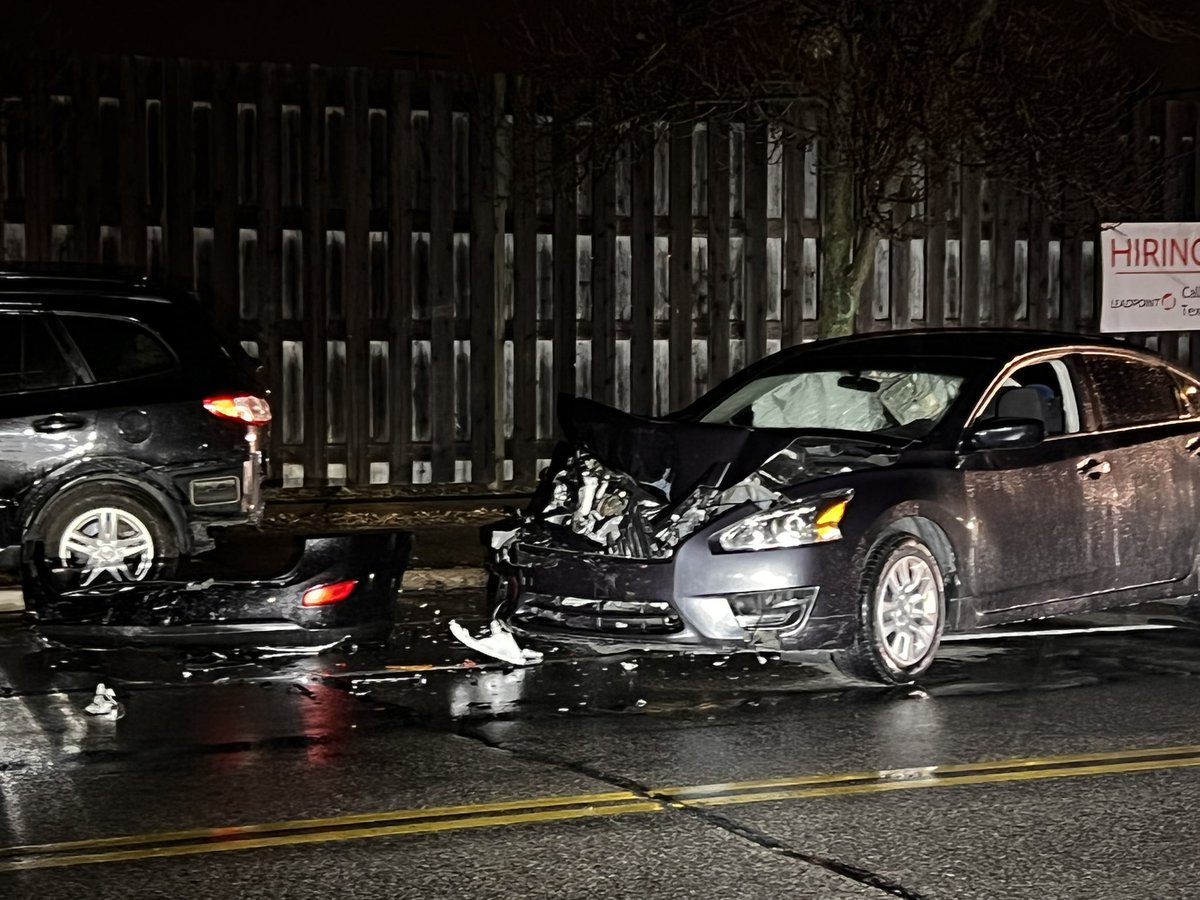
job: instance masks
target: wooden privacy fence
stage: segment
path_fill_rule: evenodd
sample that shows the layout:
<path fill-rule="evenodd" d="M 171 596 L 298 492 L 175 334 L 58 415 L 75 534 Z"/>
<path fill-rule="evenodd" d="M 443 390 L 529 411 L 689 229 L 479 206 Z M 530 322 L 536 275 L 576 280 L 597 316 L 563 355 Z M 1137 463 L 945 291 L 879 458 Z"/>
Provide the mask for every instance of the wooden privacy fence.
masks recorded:
<path fill-rule="evenodd" d="M 645 414 L 677 408 L 749 361 L 817 334 L 822 202 L 818 147 L 777 146 L 766 127 L 700 123 L 666 131 L 654 150 L 571 187 L 555 189 L 541 173 L 557 151 L 552 139 L 538 139 L 532 87 L 518 78 L 127 58 L 10 64 L 1 72 L 0 192 L 3 259 L 118 264 L 193 285 L 224 329 L 250 345 L 266 363 L 273 385 L 273 461 L 285 484 L 529 483 L 553 444 L 555 395 L 572 391 Z M 1057 233 L 1024 201 L 969 170 L 939 178 L 899 239 L 880 242 L 860 311 L 859 330 L 954 324 L 1010 324 L 1084 330 L 1096 328 L 1097 236 Z M 1162 102 L 1148 109 L 1137 137 L 1171 167 L 1165 194 L 1145 218 L 1196 218 L 1197 106 L 1190 102 Z M 1200 349 L 1189 334 L 1149 339 L 1166 355 L 1197 362 Z"/>

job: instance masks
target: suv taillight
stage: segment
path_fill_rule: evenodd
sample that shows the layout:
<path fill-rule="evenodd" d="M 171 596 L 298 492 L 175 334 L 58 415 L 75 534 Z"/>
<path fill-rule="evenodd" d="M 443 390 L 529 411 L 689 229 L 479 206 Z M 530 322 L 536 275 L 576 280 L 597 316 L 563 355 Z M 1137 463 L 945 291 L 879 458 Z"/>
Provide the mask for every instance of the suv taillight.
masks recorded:
<path fill-rule="evenodd" d="M 272 420 L 269 404 L 265 399 L 252 395 L 223 395 L 205 399 L 203 404 L 205 409 L 216 416 L 240 421 L 250 425 L 266 425 Z"/>

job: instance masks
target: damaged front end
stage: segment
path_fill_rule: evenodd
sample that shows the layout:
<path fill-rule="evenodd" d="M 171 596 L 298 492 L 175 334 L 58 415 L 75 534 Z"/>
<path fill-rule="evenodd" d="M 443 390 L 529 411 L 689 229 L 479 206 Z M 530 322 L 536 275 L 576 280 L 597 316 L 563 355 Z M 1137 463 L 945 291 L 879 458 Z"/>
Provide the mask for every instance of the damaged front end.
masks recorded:
<path fill-rule="evenodd" d="M 487 535 L 500 613 L 514 629 L 556 638 L 637 647 L 676 643 L 730 650 L 767 643 L 780 646 L 806 625 L 822 583 L 817 573 L 805 577 L 791 558 L 747 556 L 748 551 L 802 547 L 839 540 L 839 523 L 855 491 L 835 477 L 894 463 L 898 453 L 886 446 L 795 433 L 638 420 L 631 427 L 638 440 L 622 440 L 621 422 L 598 428 L 594 418 L 583 425 L 573 421 L 574 441 L 560 448 L 525 515 L 494 526 Z M 829 490 L 797 491 L 797 486 L 832 478 Z"/>

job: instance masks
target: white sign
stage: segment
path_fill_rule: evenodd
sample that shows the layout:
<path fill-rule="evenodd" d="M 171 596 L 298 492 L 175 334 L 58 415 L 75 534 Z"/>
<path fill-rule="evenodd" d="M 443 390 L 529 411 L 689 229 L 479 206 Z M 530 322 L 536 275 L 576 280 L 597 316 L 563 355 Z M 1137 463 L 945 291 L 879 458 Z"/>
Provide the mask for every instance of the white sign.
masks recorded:
<path fill-rule="evenodd" d="M 1102 303 L 1100 331 L 1107 332 L 1174 331 L 1200 329 L 1200 222 L 1185 223 L 1124 223 L 1103 225 L 1101 233 L 1102 267 Z"/>

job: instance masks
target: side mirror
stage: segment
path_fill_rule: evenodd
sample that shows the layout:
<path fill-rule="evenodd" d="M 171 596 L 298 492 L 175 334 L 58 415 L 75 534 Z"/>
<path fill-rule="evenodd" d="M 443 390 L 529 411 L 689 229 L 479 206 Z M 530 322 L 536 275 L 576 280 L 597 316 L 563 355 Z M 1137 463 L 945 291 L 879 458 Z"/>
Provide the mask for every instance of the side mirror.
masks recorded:
<path fill-rule="evenodd" d="M 997 419 L 985 420 L 969 432 L 967 446 L 973 449 L 1018 449 L 1036 446 L 1045 439 L 1045 424 L 1038 419 Z"/>

